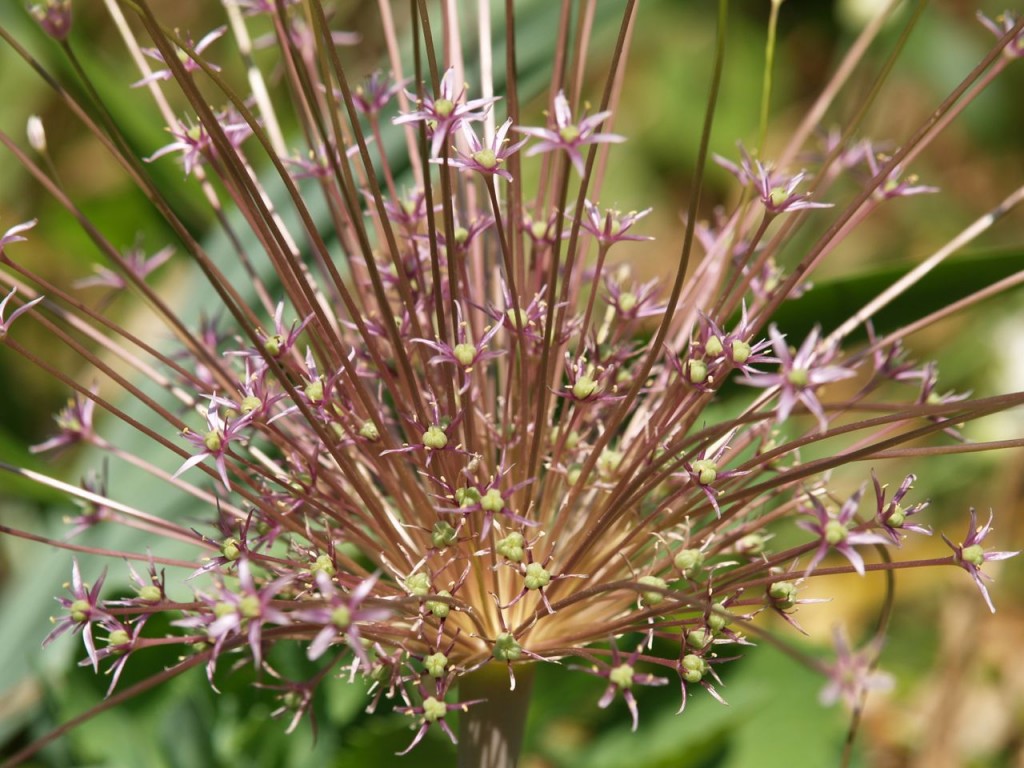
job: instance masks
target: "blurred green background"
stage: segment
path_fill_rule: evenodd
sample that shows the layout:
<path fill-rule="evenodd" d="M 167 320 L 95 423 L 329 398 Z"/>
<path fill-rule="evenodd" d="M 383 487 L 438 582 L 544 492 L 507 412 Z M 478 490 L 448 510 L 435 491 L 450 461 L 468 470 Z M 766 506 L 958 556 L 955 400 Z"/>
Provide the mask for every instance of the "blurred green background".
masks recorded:
<path fill-rule="evenodd" d="M 892 635 L 881 664 L 898 678 L 895 692 L 872 699 L 859 739 L 860 766 L 1008 766 L 1024 764 L 1024 679 L 1017 639 L 1024 636 L 1024 569 L 1013 561 L 1000 570 L 992 593 L 1000 612 L 990 617 L 968 576 L 953 569 L 901 575 Z M 524 760 L 526 768 L 820 766 L 836 764 L 847 724 L 845 712 L 817 705 L 821 680 L 767 645 L 724 667 L 726 708 L 697 692 L 679 717 L 676 687 L 638 691 L 642 725 L 635 736 L 623 703 L 598 710 L 602 682 L 548 665 L 539 671 Z M 317 699 L 318 739 L 305 722 L 290 736 L 268 716 L 275 706 L 271 693 L 251 688 L 248 672 L 223 677 L 223 694 L 212 693 L 200 669 L 76 729 L 29 764 L 44 766 L 332 766 L 449 765 L 454 751 L 435 732 L 404 761 L 393 756 L 412 736 L 407 718 L 396 714 L 366 716 L 362 687 L 332 680 Z M 837 250 L 806 299 L 793 305 L 793 323 L 836 325 L 862 294 L 922 259 L 1021 183 L 1024 169 L 1024 63 L 1007 71 L 914 165 L 913 171 L 943 192 L 887 204 Z M 714 32 L 714 3 L 653 0 L 641 5 L 623 100 L 614 128 L 631 139 L 614 152 L 601 202 L 625 210 L 655 206 L 642 229 L 658 239 L 625 254 L 640 275 L 664 275 L 678 251 L 708 80 Z M 70 576 L 70 554 L 0 536 L 0 754 L 29 742 L 101 700 L 109 680 L 74 665 L 84 654 L 77 636 L 40 651 L 61 582 Z M 53 161 L 65 188 L 117 247 L 140 244 L 152 253 L 171 239 L 168 229 L 81 127 L 6 46 L 0 46 L 0 128 L 20 141 L 30 113 L 44 117 Z M 933 2 L 923 16 L 863 128 L 864 136 L 895 142 L 909 135 L 983 55 L 993 39 L 973 18 L 977 8 L 998 14 L 998 3 Z M 959 540 L 968 506 L 997 510 L 997 549 L 1024 549 L 1022 458 L 1019 451 L 876 467 L 893 487 L 911 470 L 920 476 L 915 499 L 932 498 L 932 524 Z M 1020 291 L 912 338 L 916 357 L 939 359 L 943 386 L 985 395 L 1024 388 L 1023 312 Z M 767 157 L 783 145 L 857 32 L 856 3 L 788 0 L 783 4 Z M 7 154 L 0 163 L 0 231 L 31 217 L 42 223 L 13 254 L 61 285 L 88 275 L 98 257 L 89 240 Z M 97 456 L 68 453 L 56 461 L 27 454 L 25 447 L 49 435 L 52 414 L 68 396 L 61 386 L 0 347 L 0 460 L 77 481 Z M 126 88 L 136 77 L 99 2 L 76 0 L 73 43 L 127 134 L 145 156 L 169 140 L 144 93 Z M 734 159 L 738 140 L 755 145 L 768 0 L 732 3 L 725 78 L 711 150 Z M 965 278 L 1004 258 L 1023 266 L 1024 217 L 1014 212 L 902 309 L 912 316 L 956 298 Z M 855 637 L 877 614 L 880 579 L 815 580 L 812 596 L 836 596 L 831 604 L 804 608 L 798 617 L 811 636 L 805 647 L 824 655 L 832 624 L 844 621 Z M 60 537 L 73 506 L 60 496 L 0 474 L 0 522 Z M 343 52 L 357 77 L 379 65 L 382 48 L 375 11 L 342 3 L 337 26 L 362 32 L 363 45 Z M 521 55 L 532 63 L 536 93 L 553 43 L 547 3 L 523 2 Z M 150 166 L 197 233 L 213 229 L 200 197 L 172 160 Z M 15 1 L 0 3 L 0 22 L 64 79 L 69 69 Z M 221 20 L 215 3 L 153 2 L 161 18 L 198 36 Z M 622 4 L 600 1 L 590 70 L 599 84 Z M 195 313 L 212 306 L 193 296 L 188 269 L 175 265 L 160 272 L 158 285 Z M 899 34 L 899 22 L 883 33 L 848 95 L 861 96 Z M 112 485 L 120 498 L 153 504 L 153 482 L 112 469 Z M 1011 438 L 1024 432 L 1020 413 L 1007 413 L 971 428 L 977 439 Z M 164 338 L 130 300 L 118 296 L 108 310 L 160 343 Z M 711 167 L 703 209 L 736 200 L 731 176 Z M 130 659 L 121 688 L 174 661 L 153 654 Z M 283 670 L 302 670 L 302 651 L 279 648 L 273 661 Z M 852 489 L 867 476 L 863 464 L 835 477 L 835 486 Z M 211 48 L 211 57 L 237 76 L 227 41 Z M 927 541 L 905 554 L 942 555 L 942 541 Z M 841 99 L 828 124 L 849 119 L 851 99 Z M 30 327 L 23 342 L 51 351 L 47 340 Z M 110 585 L 127 587 L 122 565 L 111 563 Z M 112 544 L 102 530 L 91 530 L 77 542 Z M 142 551 L 148 542 L 124 535 L 116 544 Z M 89 376 L 70 357 L 57 362 L 78 376 Z M 154 504 L 170 514 L 188 514 L 161 498 Z M 83 559 L 91 580 L 102 566 Z"/>

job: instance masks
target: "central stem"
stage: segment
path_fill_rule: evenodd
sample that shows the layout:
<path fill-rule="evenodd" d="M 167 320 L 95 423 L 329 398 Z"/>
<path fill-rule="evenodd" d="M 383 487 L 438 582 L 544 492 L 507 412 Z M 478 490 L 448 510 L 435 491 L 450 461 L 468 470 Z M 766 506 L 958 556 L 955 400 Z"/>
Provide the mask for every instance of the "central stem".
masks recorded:
<path fill-rule="evenodd" d="M 533 663 L 516 667 L 516 690 L 511 690 L 507 664 L 489 663 L 459 679 L 459 697 L 461 701 L 485 700 L 470 706 L 460 717 L 457 768 L 515 768 L 520 753 L 534 675 Z"/>

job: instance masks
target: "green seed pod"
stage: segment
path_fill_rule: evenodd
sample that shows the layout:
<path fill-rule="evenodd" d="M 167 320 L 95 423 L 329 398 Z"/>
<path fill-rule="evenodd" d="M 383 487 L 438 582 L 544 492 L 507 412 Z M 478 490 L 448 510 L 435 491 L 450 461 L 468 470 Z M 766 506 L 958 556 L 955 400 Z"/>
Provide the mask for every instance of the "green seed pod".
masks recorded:
<path fill-rule="evenodd" d="M 261 399 L 253 395 L 251 395 L 244 398 L 240 403 L 241 413 L 244 415 L 248 414 L 262 407 L 263 403 Z"/>
<path fill-rule="evenodd" d="M 484 169 L 491 170 L 495 169 L 499 163 L 497 156 L 493 149 L 487 148 L 483 148 L 471 154 L 472 160 Z"/>
<path fill-rule="evenodd" d="M 333 577 L 336 573 L 336 567 L 330 555 L 326 554 L 320 554 L 311 568 L 312 573 L 322 572 L 329 577 Z"/>
<path fill-rule="evenodd" d="M 768 591 L 769 597 L 782 609 L 788 608 L 795 604 L 796 596 L 798 591 L 796 586 L 793 582 L 787 581 L 781 581 L 773 583 L 769 586 Z"/>
<path fill-rule="evenodd" d="M 468 368 L 473 362 L 476 355 L 476 349 L 473 344 L 465 343 L 458 343 L 453 349 L 454 356 L 461 366 Z"/>
<path fill-rule="evenodd" d="M 405 579 L 404 583 L 409 592 L 418 597 L 424 597 L 431 593 L 430 581 L 429 577 L 426 573 L 421 572 L 412 574 Z"/>
<path fill-rule="evenodd" d="M 112 647 L 128 645 L 131 641 L 129 633 L 122 629 L 118 629 L 111 632 L 108 641 L 108 646 Z M 125 653 L 127 649 L 116 649 L 115 647 L 114 652 L 120 654 Z"/>
<path fill-rule="evenodd" d="M 424 668 L 431 677 L 435 678 L 439 678 L 443 676 L 448 663 L 447 657 L 442 653 L 438 652 L 427 656 L 424 660 Z"/>
<path fill-rule="evenodd" d="M 963 548 L 961 555 L 961 560 L 977 567 L 981 567 L 985 562 L 983 545 L 977 544 Z"/>
<path fill-rule="evenodd" d="M 494 644 L 493 653 L 494 658 L 500 661 L 517 661 L 522 655 L 522 648 L 516 641 L 514 637 L 511 633 L 500 633 L 496 639 Z"/>
<path fill-rule="evenodd" d="M 730 615 L 721 603 L 714 605 L 714 610 L 710 613 L 707 620 L 708 626 L 712 632 L 717 633 L 719 632 L 731 623 Z"/>
<path fill-rule="evenodd" d="M 331 621 L 333 625 L 343 630 L 350 626 L 351 620 L 351 612 L 347 606 L 337 606 L 331 613 Z"/>
<path fill-rule="evenodd" d="M 724 348 L 722 341 L 719 337 L 714 335 L 709 338 L 705 344 L 705 351 L 708 357 L 714 359 L 722 355 Z"/>
<path fill-rule="evenodd" d="M 838 520 L 829 520 L 826 524 L 824 537 L 827 542 L 832 545 L 838 544 L 846 539 L 849 533 L 848 527 Z"/>
<path fill-rule="evenodd" d="M 524 578 L 526 588 L 530 590 L 535 590 L 540 589 L 548 585 L 551 580 L 551 576 L 549 572 L 538 563 L 531 563 L 526 566 Z"/>
<path fill-rule="evenodd" d="M 628 313 L 634 309 L 638 302 L 636 295 L 630 292 L 623 292 L 619 294 L 618 304 L 619 308 L 622 313 Z"/>
<path fill-rule="evenodd" d="M 450 99 L 441 98 L 434 101 L 434 112 L 441 117 L 447 117 L 451 115 L 455 107 L 454 103 Z"/>
<path fill-rule="evenodd" d="M 209 452 L 215 453 L 221 450 L 223 444 L 220 432 L 216 430 L 211 430 L 205 434 L 203 441 L 204 445 Z"/>
<path fill-rule="evenodd" d="M 523 535 L 518 532 L 512 532 L 505 537 L 499 540 L 496 544 L 496 551 L 509 560 L 516 563 L 522 562 L 525 552 L 525 540 Z"/>
<path fill-rule="evenodd" d="M 731 360 L 737 365 L 743 365 L 749 358 L 752 353 L 752 347 L 747 343 L 739 339 L 731 341 Z"/>
<path fill-rule="evenodd" d="M 139 589 L 138 595 L 140 600 L 151 602 L 156 602 L 162 600 L 162 592 L 159 586 L 153 585 L 146 585 Z"/>
<path fill-rule="evenodd" d="M 687 362 L 686 370 L 688 379 L 692 384 L 697 385 L 704 383 L 708 378 L 708 369 L 706 363 L 700 360 L 692 359 Z"/>
<path fill-rule="evenodd" d="M 692 462 L 693 472 L 696 476 L 699 484 L 706 486 L 713 484 L 717 478 L 718 465 L 715 461 L 708 459 L 702 459 Z"/>
<path fill-rule="evenodd" d="M 274 335 L 268 337 L 263 343 L 264 350 L 271 356 L 275 357 L 279 355 L 281 351 L 281 347 L 284 342 L 284 338 L 280 335 Z"/>
<path fill-rule="evenodd" d="M 505 507 L 505 503 L 501 493 L 497 488 L 491 488 L 480 499 L 480 504 L 483 510 L 493 513 L 499 513 Z"/>
<path fill-rule="evenodd" d="M 451 605 L 447 602 L 439 600 L 428 600 L 424 602 L 426 608 L 435 616 L 442 619 L 447 617 L 451 610 Z M 439 590 L 436 594 L 442 597 L 451 597 L 451 593 L 446 590 Z"/>
<path fill-rule="evenodd" d="M 450 545 L 455 539 L 457 535 L 456 529 L 447 522 L 442 520 L 434 523 L 431 534 L 432 543 L 436 549 L 443 549 Z"/>
<path fill-rule="evenodd" d="M 82 599 L 78 599 L 73 602 L 69 608 L 69 611 L 72 619 L 76 622 L 83 622 L 88 619 L 91 608 L 90 603 L 86 600 Z"/>
<path fill-rule="evenodd" d="M 255 595 L 245 595 L 239 600 L 238 609 L 239 616 L 249 619 L 258 618 L 261 614 L 261 606 L 259 597 Z"/>
<path fill-rule="evenodd" d="M 704 553 L 697 549 L 683 549 L 676 553 L 673 559 L 674 565 L 687 576 L 703 565 L 705 558 Z"/>
<path fill-rule="evenodd" d="M 447 707 L 445 703 L 432 696 L 425 698 L 423 703 L 424 715 L 424 720 L 430 723 L 443 719 L 447 711 Z"/>
<path fill-rule="evenodd" d="M 305 394 L 312 403 L 319 403 L 323 401 L 324 397 L 324 382 L 319 378 L 308 383 L 304 389 Z"/>
<path fill-rule="evenodd" d="M 710 643 L 713 636 L 711 632 L 703 628 L 697 628 L 686 633 L 686 644 L 690 647 L 696 649 L 701 649 Z"/>
<path fill-rule="evenodd" d="M 448 437 L 440 426 L 433 425 L 424 432 L 421 438 L 422 444 L 429 450 L 440 450 L 446 447 L 448 443 Z"/>
<path fill-rule="evenodd" d="M 589 376 L 584 375 L 579 377 L 573 386 L 571 390 L 573 397 L 579 400 L 584 400 L 593 395 L 597 388 L 597 382 Z"/>
<path fill-rule="evenodd" d="M 642 604 L 645 606 L 655 606 L 664 601 L 666 596 L 662 592 L 656 591 L 645 591 L 641 593 Z M 667 589 L 668 585 L 667 581 L 659 577 L 649 575 L 640 577 L 637 581 L 641 584 L 657 587 L 661 589 Z"/>
<path fill-rule="evenodd" d="M 681 675 L 686 682 L 693 683 L 699 683 L 703 677 L 707 670 L 707 664 L 702 658 L 694 654 L 686 654 L 681 661 Z"/>
<path fill-rule="evenodd" d="M 231 562 L 238 560 L 241 555 L 241 549 L 240 542 L 235 538 L 227 538 L 222 542 L 221 551 L 224 558 Z"/>
<path fill-rule="evenodd" d="M 632 687 L 635 671 L 631 665 L 625 663 L 613 668 L 609 672 L 609 681 L 622 690 L 626 690 Z"/>

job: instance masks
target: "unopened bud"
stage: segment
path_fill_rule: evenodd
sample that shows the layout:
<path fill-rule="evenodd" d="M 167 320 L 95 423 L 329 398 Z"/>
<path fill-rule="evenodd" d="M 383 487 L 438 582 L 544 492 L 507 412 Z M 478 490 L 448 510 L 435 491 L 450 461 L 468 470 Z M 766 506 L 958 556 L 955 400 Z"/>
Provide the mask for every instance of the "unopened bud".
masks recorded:
<path fill-rule="evenodd" d="M 41 119 L 38 115 L 33 115 L 28 118 L 26 129 L 29 144 L 33 150 L 40 154 L 45 154 L 47 147 L 46 136 L 44 127 Z"/>
<path fill-rule="evenodd" d="M 71 0 L 42 0 L 31 7 L 30 11 L 47 35 L 60 42 L 64 42 L 68 37 L 71 27 L 72 20 L 71 13 Z"/>

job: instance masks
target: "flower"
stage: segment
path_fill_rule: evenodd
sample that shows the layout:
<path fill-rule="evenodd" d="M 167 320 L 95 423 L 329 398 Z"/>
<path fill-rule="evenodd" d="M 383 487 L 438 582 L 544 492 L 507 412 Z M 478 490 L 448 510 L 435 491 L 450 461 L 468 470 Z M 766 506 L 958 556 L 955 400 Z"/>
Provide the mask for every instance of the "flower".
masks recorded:
<path fill-rule="evenodd" d="M 719 156 L 715 156 L 716 162 L 735 176 L 743 186 L 752 187 L 757 193 L 768 217 L 773 217 L 783 213 L 807 209 L 832 207 L 831 203 L 817 203 L 810 200 L 809 195 L 794 191 L 805 179 L 806 173 L 802 171 L 794 175 L 789 175 L 778 172 L 759 160 L 754 160 L 741 145 L 740 151 L 742 158 L 739 166 Z"/>
<path fill-rule="evenodd" d="M 668 684 L 668 679 L 648 673 L 637 672 L 635 666 L 641 654 L 642 647 L 636 649 L 624 660 L 616 645 L 611 643 L 611 661 L 605 665 L 583 669 L 608 680 L 608 685 L 598 703 L 601 708 L 607 708 L 619 693 L 627 703 L 632 719 L 632 730 L 637 731 L 639 719 L 637 703 L 632 690 L 634 686 L 660 686 Z"/>
<path fill-rule="evenodd" d="M 210 45 L 223 36 L 227 29 L 225 25 L 212 30 L 202 37 L 197 43 L 193 43 L 191 36 L 186 36 L 183 40 L 185 47 L 175 46 L 179 61 L 186 73 L 193 73 L 202 69 L 196 60 Z M 132 84 L 132 87 L 139 87 L 159 81 L 170 80 L 174 78 L 174 72 L 169 68 L 154 71 Z M 143 48 L 142 52 L 147 56 L 156 61 L 166 63 L 163 53 L 158 48 Z M 219 72 L 220 68 L 212 64 L 208 67 L 215 72 Z"/>
<path fill-rule="evenodd" d="M 892 676 L 874 669 L 880 650 L 875 644 L 870 644 L 859 651 L 853 651 L 844 631 L 838 626 L 833 631 L 836 656 L 834 663 L 828 666 L 828 683 L 820 694 L 820 701 L 825 705 L 830 705 L 841 699 L 851 709 L 859 709 L 863 704 L 864 697 L 872 690 L 883 691 L 891 690 L 894 684 Z"/>
<path fill-rule="evenodd" d="M 625 213 L 610 209 L 602 213 L 597 205 L 586 199 L 584 203 L 586 216 L 581 218 L 581 226 L 596 237 L 600 245 L 606 248 L 617 242 L 653 240 L 652 236 L 632 235 L 628 234 L 628 230 L 638 221 L 651 212 L 652 208 L 648 208 L 642 211 Z"/>
<path fill-rule="evenodd" d="M 11 326 L 16 319 L 23 314 L 27 313 L 31 308 L 41 302 L 44 297 L 40 296 L 30 301 L 23 303 L 15 309 L 5 318 L 4 314 L 6 310 L 7 305 L 17 293 L 17 288 L 12 288 L 10 292 L 0 301 L 0 340 L 3 340 L 9 332 Z"/>
<path fill-rule="evenodd" d="M 889 501 L 885 501 L 885 492 L 887 487 L 880 484 L 872 471 L 872 482 L 874 487 L 876 499 L 876 520 L 880 525 L 883 533 L 889 537 L 896 546 L 901 546 L 903 536 L 902 531 L 910 531 L 930 536 L 932 532 L 928 527 L 906 522 L 909 517 L 919 514 L 930 504 L 929 500 L 904 507 L 902 501 L 911 488 L 917 477 L 913 474 L 907 475 Z"/>
<path fill-rule="evenodd" d="M 59 619 L 51 619 L 55 626 L 42 642 L 44 647 L 69 630 L 81 632 L 88 657 L 94 669 L 98 671 L 99 657 L 93 634 L 93 623 L 111 619 L 100 603 L 99 597 L 106 574 L 105 570 L 91 587 L 82 580 L 77 560 L 73 560 L 71 583 L 64 586 L 72 593 L 72 598 L 58 597 L 58 601 L 68 613 Z"/>
<path fill-rule="evenodd" d="M 68 400 L 67 405 L 59 411 L 54 419 L 61 430 L 59 434 L 39 444 L 30 447 L 30 452 L 38 453 L 66 447 L 81 442 L 87 442 L 94 436 L 92 419 L 96 403 L 93 399 L 76 394 Z"/>
<path fill-rule="evenodd" d="M 508 181 L 512 180 L 512 174 L 500 167 L 508 158 L 525 144 L 526 139 L 506 146 L 506 136 L 512 124 L 511 119 L 507 119 L 499 128 L 488 146 L 484 146 L 473 128 L 467 123 L 463 123 L 461 127 L 469 150 L 458 149 L 458 156 L 445 161 L 451 166 L 488 175 L 498 175 Z M 439 159 L 434 159 L 435 163 L 444 162 Z"/>
<path fill-rule="evenodd" d="M 172 247 L 168 246 L 161 249 L 149 257 L 139 248 L 135 247 L 127 251 L 124 255 L 122 265 L 125 270 L 135 278 L 141 281 L 169 260 L 175 251 Z M 127 280 L 116 272 L 101 265 L 95 265 L 96 275 L 75 281 L 73 285 L 78 288 L 98 286 L 106 286 L 120 291 L 127 287 Z"/>
<path fill-rule="evenodd" d="M 968 572 L 977 585 L 991 612 L 995 613 L 995 609 L 987 589 L 982 579 L 989 578 L 981 569 L 985 562 L 1002 560 L 1017 556 L 1021 551 L 995 551 L 985 550 L 981 543 L 990 534 L 993 517 L 991 511 L 988 521 L 982 526 L 977 526 L 977 514 L 975 509 L 971 507 L 967 535 L 961 544 L 955 544 L 943 534 L 942 537 L 945 542 L 954 552 L 953 558 L 955 563 Z"/>
<path fill-rule="evenodd" d="M 401 115 L 392 121 L 398 125 L 421 122 L 426 124 L 431 141 L 431 158 L 439 158 L 442 148 L 459 127 L 468 121 L 481 120 L 486 112 L 480 108 L 486 108 L 498 100 L 494 98 L 481 98 L 463 101 L 467 89 L 466 85 L 457 91 L 454 83 L 455 71 L 453 66 L 446 70 L 439 87 L 437 99 L 425 95 L 419 102 L 419 109 Z M 407 92 L 409 98 L 416 100 L 416 95 Z"/>
<path fill-rule="evenodd" d="M 526 127 L 516 127 L 517 132 L 542 140 L 531 147 L 526 154 L 530 156 L 553 151 L 565 151 L 580 177 L 586 174 L 580 148 L 599 143 L 622 143 L 626 138 L 617 134 L 596 132 L 596 129 L 611 116 L 611 111 L 603 111 L 574 122 L 569 102 L 561 89 L 556 95 L 554 101 L 554 112 L 555 124 L 553 128 Z"/>
<path fill-rule="evenodd" d="M 774 374 L 758 373 L 748 373 L 741 383 L 761 387 L 777 387 L 780 393 L 775 417 L 780 422 L 785 421 L 797 403 L 801 403 L 817 417 L 822 433 L 828 429 L 828 421 L 823 407 L 816 395 L 815 389 L 825 384 L 849 378 L 856 374 L 848 367 L 829 365 L 829 361 L 834 357 L 834 350 L 818 347 L 820 328 L 816 327 L 808 336 L 797 352 L 792 352 L 785 342 L 785 338 L 778 330 L 773 323 L 768 330 L 774 352 L 780 363 L 780 371 Z"/>
<path fill-rule="evenodd" d="M 807 512 L 814 517 L 813 521 L 799 520 L 796 525 L 820 537 L 816 549 L 804 574 L 805 578 L 810 575 L 831 549 L 845 556 L 857 573 L 863 576 L 865 572 L 863 557 L 854 547 L 870 544 L 886 544 L 891 542 L 887 537 L 860 529 L 855 516 L 864 492 L 863 486 L 845 501 L 836 512 L 829 511 L 816 494 L 807 495 L 812 507 Z"/>

